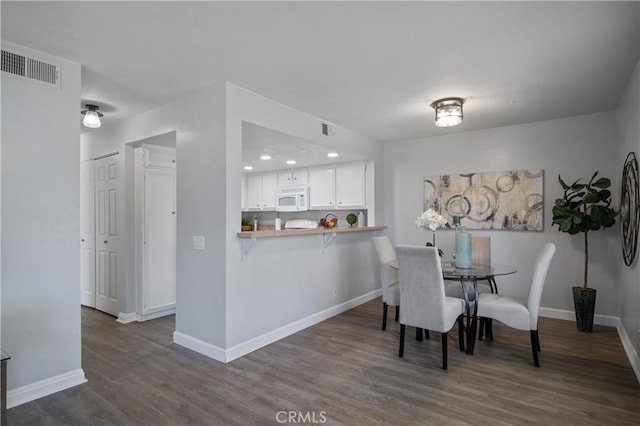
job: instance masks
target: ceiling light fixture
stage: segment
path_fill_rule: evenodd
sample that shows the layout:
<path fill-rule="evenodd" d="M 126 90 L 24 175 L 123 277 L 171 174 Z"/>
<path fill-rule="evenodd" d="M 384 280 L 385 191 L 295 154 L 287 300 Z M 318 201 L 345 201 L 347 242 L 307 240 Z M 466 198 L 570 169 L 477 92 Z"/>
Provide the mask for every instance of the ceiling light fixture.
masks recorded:
<path fill-rule="evenodd" d="M 296 164 L 296 161 L 294 160 L 287 160 L 286 163 L 287 164 L 291 165 Z"/>
<path fill-rule="evenodd" d="M 435 125 L 438 127 L 449 127 L 459 125 L 463 119 L 463 106 L 464 100 L 461 98 L 446 98 L 437 100 L 431 104 L 435 111 Z"/>
<path fill-rule="evenodd" d="M 99 107 L 95 105 L 89 104 L 84 105 L 88 109 L 80 111 L 83 116 L 84 114 L 83 124 L 85 127 L 92 128 L 97 128 L 101 127 L 101 123 L 100 118 L 104 115 L 98 111 Z"/>
<path fill-rule="evenodd" d="M 261 155 L 260 158 L 262 160 L 270 160 L 272 157 L 269 155 Z"/>
<path fill-rule="evenodd" d="M 327 154 L 327 157 L 333 158 L 338 157 L 338 153 L 334 152 L 331 152 Z"/>
<path fill-rule="evenodd" d="M 251 166 L 244 166 L 244 170 L 253 170 L 253 167 Z"/>

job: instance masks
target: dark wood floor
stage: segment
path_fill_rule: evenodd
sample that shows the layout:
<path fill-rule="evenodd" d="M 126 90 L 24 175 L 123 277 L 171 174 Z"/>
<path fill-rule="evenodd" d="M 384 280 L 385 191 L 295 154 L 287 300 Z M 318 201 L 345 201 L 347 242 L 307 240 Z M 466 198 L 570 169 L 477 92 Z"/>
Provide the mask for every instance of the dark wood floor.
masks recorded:
<path fill-rule="evenodd" d="M 225 365 L 171 343 L 174 317 L 126 325 L 119 324 L 111 317 L 90 309 L 82 308 L 82 333 L 83 367 L 89 383 L 8 410 L 9 425 L 108 424 L 133 425 L 223 425 L 277 424 L 278 411 L 309 412 L 308 422 L 326 420 L 326 424 L 434 424 L 511 425 L 515 424 L 574 425 L 638 425 L 640 421 L 640 389 L 615 330 L 597 326 L 591 335 L 576 332 L 574 323 L 543 318 L 540 322 L 541 368 L 532 367 L 528 334 L 494 324 L 495 342 L 478 342 L 474 356 L 467 356 L 457 350 L 456 333 L 449 333 L 449 371 L 440 370 L 440 339 L 437 333 L 422 343 L 408 337 L 403 360 L 397 357 L 399 325 L 391 320 L 386 332 L 380 330 L 381 302 L 377 299 Z"/>

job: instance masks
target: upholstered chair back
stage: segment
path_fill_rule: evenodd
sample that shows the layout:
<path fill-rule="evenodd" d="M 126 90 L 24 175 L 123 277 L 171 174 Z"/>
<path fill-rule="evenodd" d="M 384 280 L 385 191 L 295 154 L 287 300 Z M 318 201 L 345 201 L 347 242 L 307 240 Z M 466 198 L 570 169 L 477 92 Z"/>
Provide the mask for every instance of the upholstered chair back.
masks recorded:
<path fill-rule="evenodd" d="M 440 259 L 437 248 L 433 247 L 413 246 L 397 246 L 399 273 L 400 297 L 400 323 L 439 332 L 447 332 L 450 328 L 450 324 L 445 324 L 445 291 Z"/>
<path fill-rule="evenodd" d="M 527 307 L 530 314 L 530 330 L 537 330 L 537 326 L 541 296 L 544 286 L 546 277 L 551 261 L 556 250 L 555 244 L 551 243 L 546 243 L 543 247 L 535 263 L 534 270 L 531 282 L 527 303 Z"/>
<path fill-rule="evenodd" d="M 482 265 L 491 265 L 491 241 L 489 236 L 484 236 L 472 235 L 472 263 Z"/>
<path fill-rule="evenodd" d="M 399 302 L 398 290 L 390 288 L 398 283 L 398 264 L 393 247 L 386 235 L 381 237 L 375 237 L 372 239 L 380 265 L 380 274 L 383 293 L 383 302 L 393 305 L 398 305 L 400 301 Z"/>

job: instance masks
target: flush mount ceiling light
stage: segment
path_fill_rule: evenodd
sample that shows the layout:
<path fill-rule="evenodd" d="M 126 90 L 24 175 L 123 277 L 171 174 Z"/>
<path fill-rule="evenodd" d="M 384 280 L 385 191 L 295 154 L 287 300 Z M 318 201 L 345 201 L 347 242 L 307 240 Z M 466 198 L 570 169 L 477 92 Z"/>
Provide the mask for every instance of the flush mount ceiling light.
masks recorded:
<path fill-rule="evenodd" d="M 84 114 L 83 124 L 85 127 L 92 128 L 99 128 L 101 125 L 100 117 L 104 115 L 98 111 L 100 107 L 90 104 L 84 106 L 88 109 L 80 111 L 83 116 Z"/>
<path fill-rule="evenodd" d="M 251 166 L 244 166 L 244 170 L 253 170 L 253 167 Z"/>
<path fill-rule="evenodd" d="M 261 155 L 260 158 L 262 160 L 270 160 L 272 157 L 269 155 Z"/>
<path fill-rule="evenodd" d="M 431 104 L 435 111 L 435 123 L 437 127 L 449 127 L 459 125 L 463 119 L 463 106 L 464 100 L 461 98 L 446 98 L 437 100 Z"/>

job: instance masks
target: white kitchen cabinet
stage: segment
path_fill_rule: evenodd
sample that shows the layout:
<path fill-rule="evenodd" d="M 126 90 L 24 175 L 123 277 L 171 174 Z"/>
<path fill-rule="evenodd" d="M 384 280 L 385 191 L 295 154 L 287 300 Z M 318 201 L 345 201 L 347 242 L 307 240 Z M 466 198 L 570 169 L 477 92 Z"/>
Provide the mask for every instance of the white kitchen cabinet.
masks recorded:
<path fill-rule="evenodd" d="M 241 209 L 242 211 L 246 211 L 248 207 L 247 206 L 247 177 L 244 173 L 241 177 Z"/>
<path fill-rule="evenodd" d="M 314 210 L 331 209 L 335 208 L 335 166 L 328 166 L 309 169 L 308 177 L 310 196 L 310 209 Z"/>
<path fill-rule="evenodd" d="M 341 209 L 366 208 L 365 185 L 365 166 L 364 162 L 355 162 L 336 165 L 335 177 L 336 183 L 336 208 Z"/>
<path fill-rule="evenodd" d="M 262 175 L 262 210 L 275 210 L 275 198 L 278 186 L 277 181 L 277 176 L 275 172 L 271 173 L 267 173 Z"/>
<path fill-rule="evenodd" d="M 308 169 L 296 169 L 294 170 L 286 170 L 277 172 L 277 181 L 278 187 L 293 185 L 308 185 Z"/>
<path fill-rule="evenodd" d="M 273 171 L 272 173 L 256 174 L 249 174 L 246 178 L 246 188 L 247 210 L 271 210 L 275 211 L 275 197 L 277 190 L 277 174 Z"/>
<path fill-rule="evenodd" d="M 247 208 L 250 210 L 258 210 L 262 209 L 262 176 L 259 174 L 249 174 L 247 177 Z"/>

